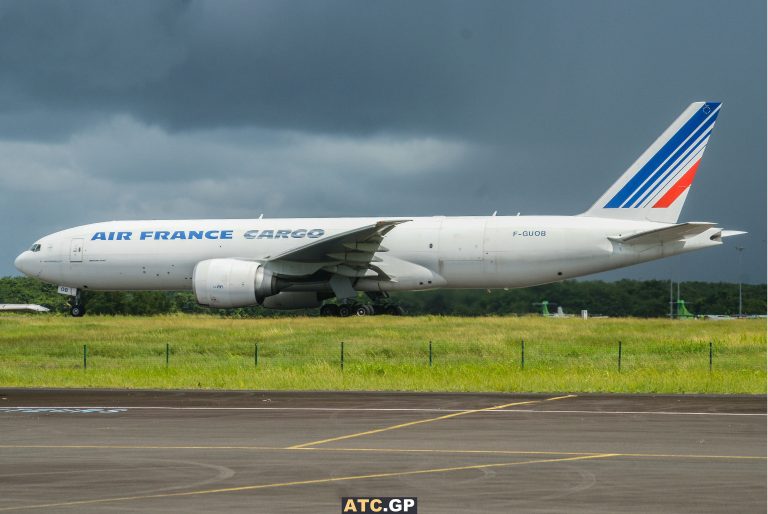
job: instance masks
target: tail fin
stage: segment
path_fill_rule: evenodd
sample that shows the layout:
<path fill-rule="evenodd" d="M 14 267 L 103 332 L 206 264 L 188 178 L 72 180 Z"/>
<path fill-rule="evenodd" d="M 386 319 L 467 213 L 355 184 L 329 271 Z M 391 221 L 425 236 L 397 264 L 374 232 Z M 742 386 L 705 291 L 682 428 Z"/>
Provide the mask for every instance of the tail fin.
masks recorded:
<path fill-rule="evenodd" d="M 624 173 L 583 216 L 589 216 L 675 223 L 678 219 L 721 106 L 720 102 L 697 102 L 690 105 L 634 163 Z"/>

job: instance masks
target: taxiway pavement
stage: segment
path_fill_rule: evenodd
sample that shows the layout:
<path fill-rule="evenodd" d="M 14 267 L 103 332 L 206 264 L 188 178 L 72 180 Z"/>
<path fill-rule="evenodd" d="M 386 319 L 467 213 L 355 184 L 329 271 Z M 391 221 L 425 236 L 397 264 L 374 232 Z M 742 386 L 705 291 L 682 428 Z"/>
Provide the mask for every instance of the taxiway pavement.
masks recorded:
<path fill-rule="evenodd" d="M 419 512 L 766 512 L 766 396 L 692 396 L 361 393 L 341 392 L 247 392 L 0 389 L 0 512 L 285 512 L 298 513 L 341 512 L 341 496 L 417 496 Z"/>

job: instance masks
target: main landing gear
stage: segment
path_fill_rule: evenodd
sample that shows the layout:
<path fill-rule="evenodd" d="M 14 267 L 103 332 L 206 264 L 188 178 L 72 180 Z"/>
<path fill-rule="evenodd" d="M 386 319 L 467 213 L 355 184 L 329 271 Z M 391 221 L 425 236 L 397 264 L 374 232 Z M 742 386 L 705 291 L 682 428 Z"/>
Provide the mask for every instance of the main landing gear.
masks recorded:
<path fill-rule="evenodd" d="M 369 316 L 386 314 L 396 316 L 405 314 L 404 310 L 401 306 L 392 304 L 324 304 L 320 309 L 320 316 L 329 317 Z"/>
<path fill-rule="evenodd" d="M 385 293 L 369 293 L 365 294 L 372 300 L 372 304 L 358 302 L 351 299 L 344 300 L 342 304 L 324 304 L 320 309 L 320 316 L 335 316 L 339 317 L 380 315 L 384 314 L 388 315 L 397 316 L 404 315 L 405 311 L 402 307 L 388 301 L 389 295 Z"/>

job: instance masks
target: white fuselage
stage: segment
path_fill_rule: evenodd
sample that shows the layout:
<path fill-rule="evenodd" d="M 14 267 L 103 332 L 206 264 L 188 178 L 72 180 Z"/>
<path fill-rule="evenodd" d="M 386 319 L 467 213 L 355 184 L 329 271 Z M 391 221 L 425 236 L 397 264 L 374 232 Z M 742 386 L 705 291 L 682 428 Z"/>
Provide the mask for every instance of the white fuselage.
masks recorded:
<path fill-rule="evenodd" d="M 320 313 L 349 315 L 351 302 L 361 290 L 374 301 L 383 299 L 387 292 L 444 288 L 511 288 L 526 287 L 600 272 L 721 244 L 721 238 L 743 233 L 724 230 L 706 222 L 677 223 L 722 103 L 718 102 L 693 102 L 666 129 L 587 211 L 577 216 L 460 217 L 378 218 L 326 218 L 115 221 L 75 227 L 44 237 L 16 259 L 15 266 L 24 273 L 61 286 L 58 291 L 75 297 L 71 312 L 74 317 L 84 313 L 79 290 L 193 290 L 199 304 L 213 307 L 232 308 L 259 304 L 267 308 L 311 308 L 334 296 L 343 302 L 337 309 L 324 304 Z M 369 305 L 355 306 L 357 314 L 370 313 Z"/>
<path fill-rule="evenodd" d="M 444 288 L 508 288 L 525 287 L 604 271 L 720 244 L 708 231 L 696 237 L 671 243 L 627 246 L 610 239 L 667 226 L 661 223 L 578 216 L 454 217 L 436 216 L 414 218 L 391 229 L 382 243 L 389 251 L 377 253 L 381 269 L 398 278 L 385 282 L 365 277 L 354 280 L 354 288 L 359 291 L 387 291 Z M 80 226 L 52 234 L 39 240 L 39 251 L 25 251 L 16 259 L 16 266 L 26 274 L 52 283 L 90 290 L 190 290 L 195 264 L 207 259 L 228 258 L 267 262 L 273 257 L 312 242 L 377 222 L 378 218 L 293 218 L 285 219 L 173 220 L 115 221 Z M 285 289 L 294 291 L 327 289 L 327 284 L 298 283 Z"/>

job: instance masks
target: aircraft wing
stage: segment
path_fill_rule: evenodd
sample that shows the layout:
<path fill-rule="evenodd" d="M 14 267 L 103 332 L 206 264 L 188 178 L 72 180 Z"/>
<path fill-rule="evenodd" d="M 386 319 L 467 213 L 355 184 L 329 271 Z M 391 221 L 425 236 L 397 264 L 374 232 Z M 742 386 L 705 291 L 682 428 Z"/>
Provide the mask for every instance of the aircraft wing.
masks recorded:
<path fill-rule="evenodd" d="M 309 275 L 321 269 L 350 278 L 369 276 L 375 277 L 384 275 L 373 263 L 381 260 L 374 253 L 389 251 L 381 243 L 385 235 L 399 224 L 410 221 L 409 219 L 397 219 L 395 220 L 384 220 L 316 241 L 303 246 L 266 259 L 265 266 L 277 273 L 285 275 Z"/>
<path fill-rule="evenodd" d="M 613 241 L 631 245 L 656 244 L 667 243 L 682 240 L 686 238 L 698 235 L 715 226 L 715 223 L 701 222 L 689 222 L 687 223 L 675 224 L 670 226 L 636 233 L 621 237 L 621 236 L 608 238 Z"/>
<path fill-rule="evenodd" d="M 0 311 L 21 311 L 44 312 L 49 312 L 49 309 L 40 305 L 34 304 L 0 304 Z"/>

